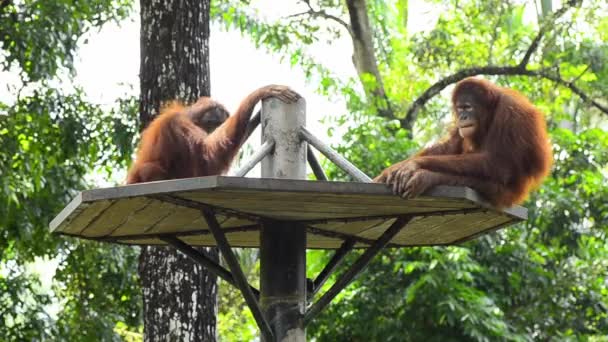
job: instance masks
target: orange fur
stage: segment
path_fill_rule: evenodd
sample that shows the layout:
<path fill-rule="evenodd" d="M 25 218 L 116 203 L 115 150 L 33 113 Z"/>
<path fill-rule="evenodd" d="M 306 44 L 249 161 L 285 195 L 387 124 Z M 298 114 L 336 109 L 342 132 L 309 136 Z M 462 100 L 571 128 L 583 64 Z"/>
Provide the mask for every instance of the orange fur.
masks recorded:
<path fill-rule="evenodd" d="M 458 129 L 452 128 L 445 140 L 420 152 L 416 156 L 387 168 L 375 181 L 391 184 L 395 192 L 407 197 L 413 197 L 436 185 L 449 185 L 468 186 L 478 191 L 495 206 L 503 207 L 521 203 L 533 188 L 537 187 L 548 174 L 552 164 L 552 153 L 543 115 L 527 98 L 514 90 L 497 86 L 488 81 L 475 78 L 469 78 L 457 83 L 452 96 L 452 105 L 456 120 L 456 103 L 461 95 L 472 95 L 481 107 L 480 123 L 473 138 L 463 138 L 458 134 Z"/>
<path fill-rule="evenodd" d="M 171 103 L 161 110 L 161 114 L 144 130 L 135 160 L 127 176 L 127 184 L 182 178 L 224 174 L 228 169 L 242 143 L 250 117 L 257 102 L 268 97 L 276 97 L 286 102 L 293 102 L 300 96 L 286 86 L 270 85 L 258 89 L 249 95 L 243 100 L 234 114 L 228 117 L 226 110 L 222 105 L 208 97 L 202 97 L 195 103 L 187 108 L 178 102 Z M 219 114 L 223 122 L 218 128 L 207 133 L 200 118 L 206 115 Z"/>

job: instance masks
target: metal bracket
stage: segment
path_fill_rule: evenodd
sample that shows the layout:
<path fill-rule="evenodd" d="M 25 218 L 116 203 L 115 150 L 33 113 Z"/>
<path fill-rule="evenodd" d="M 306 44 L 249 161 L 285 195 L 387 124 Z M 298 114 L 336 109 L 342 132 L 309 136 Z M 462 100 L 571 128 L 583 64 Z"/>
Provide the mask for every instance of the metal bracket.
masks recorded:
<path fill-rule="evenodd" d="M 336 282 L 322 297 L 309 308 L 304 317 L 303 322 L 305 326 L 329 304 L 344 288 L 350 284 L 370 262 L 374 256 L 378 254 L 381 249 L 386 246 L 391 239 L 398 234 L 401 230 L 414 216 L 407 215 L 398 217 L 396 221 L 362 254 L 348 270 L 344 272 L 340 278 Z"/>
<path fill-rule="evenodd" d="M 202 266 L 207 268 L 208 270 L 224 280 L 228 283 L 238 288 L 238 286 L 232 273 L 227 270 L 206 255 L 206 253 L 197 250 L 187 244 L 181 240 L 175 237 L 166 236 L 161 238 L 160 239 L 166 242 Z M 259 290 L 249 284 L 250 289 L 257 298 L 259 298 Z"/>
<path fill-rule="evenodd" d="M 237 286 L 240 290 L 247 304 L 248 305 L 265 341 L 273 341 L 274 337 L 271 329 L 263 314 L 258 301 L 249 285 L 237 259 L 230 246 L 217 220 L 213 211 L 209 209 L 203 209 L 202 213 L 216 241 L 218 247 L 225 261 L 228 265 Z"/>
<path fill-rule="evenodd" d="M 324 181 L 328 181 L 328 179 L 318 160 L 315 155 L 310 145 L 307 145 L 307 159 L 308 163 L 312 170 L 317 180 Z"/>
<path fill-rule="evenodd" d="M 270 153 L 271 153 L 275 146 L 274 140 L 268 138 L 264 143 L 257 152 L 253 154 L 253 155 L 239 170 L 234 173 L 234 176 L 239 177 L 243 177 L 261 161 L 265 157 Z"/>
<path fill-rule="evenodd" d="M 352 176 L 356 181 L 367 183 L 372 182 L 372 179 L 360 170 L 330 147 L 325 144 L 319 139 L 311 133 L 304 127 L 300 127 L 300 137 L 318 150 L 339 167 Z"/>
<path fill-rule="evenodd" d="M 352 250 L 355 244 L 355 239 L 348 239 L 344 241 L 339 249 L 335 251 L 334 255 L 332 257 L 323 269 L 318 275 L 313 282 L 312 290 L 310 296 L 311 299 L 320 289 L 323 285 L 329 278 L 336 268 L 341 264 L 348 252 Z"/>

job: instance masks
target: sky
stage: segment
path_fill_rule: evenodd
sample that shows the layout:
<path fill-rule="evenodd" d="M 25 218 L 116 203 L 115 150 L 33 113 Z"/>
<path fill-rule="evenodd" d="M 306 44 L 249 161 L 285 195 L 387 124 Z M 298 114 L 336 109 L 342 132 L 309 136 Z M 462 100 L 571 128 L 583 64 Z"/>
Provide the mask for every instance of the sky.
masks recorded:
<path fill-rule="evenodd" d="M 247 38 L 234 31 L 228 32 L 221 31 L 217 25 L 212 25 L 210 42 L 211 96 L 227 106 L 229 110 L 235 109 L 239 102 L 248 94 L 257 88 L 271 83 L 289 85 L 303 96 L 307 103 L 307 125 L 316 133 L 326 138 L 325 131 L 318 121 L 321 117 L 346 110 L 342 101 L 333 102 L 314 93 L 315 85 L 307 84 L 302 71 L 297 67 L 292 67 L 287 63 L 281 63 L 279 57 L 257 49 Z M 89 34 L 88 44 L 80 46 L 76 67 L 77 72 L 76 83 L 82 86 L 91 101 L 104 104 L 112 104 L 116 98 L 127 92 L 130 84 L 138 92 L 139 52 L 139 23 L 138 12 L 135 15 L 119 24 L 108 23 L 100 31 Z M 350 61 L 351 49 L 348 39 L 343 39 L 331 50 L 319 51 L 324 60 L 337 61 Z M 351 63 L 333 63 L 335 72 L 344 77 L 354 75 L 354 68 Z M 121 53 L 108 53 L 111 49 Z"/>
<path fill-rule="evenodd" d="M 303 72 L 296 66 L 292 67 L 287 63 L 281 63 L 279 57 L 268 53 L 263 49 L 258 50 L 249 40 L 235 31 L 225 32 L 219 29 L 219 25 L 211 24 L 210 45 L 211 95 L 232 109 L 248 93 L 258 87 L 271 83 L 280 83 L 289 85 L 298 91 L 306 98 L 310 124 L 314 126 L 317 116 L 345 109 L 343 102 L 334 103 L 314 93 L 315 85 L 306 83 Z M 103 103 L 112 103 L 114 99 L 123 94 L 125 89 L 115 86 L 120 83 L 131 84 L 138 90 L 139 54 L 139 13 L 136 9 L 131 17 L 118 24 L 108 23 L 99 31 L 89 33 L 86 37 L 88 44 L 80 44 L 76 64 L 77 76 L 75 81 L 84 87 L 91 100 Z M 351 62 L 352 44 L 347 34 L 330 45 L 319 44 L 310 51 L 339 77 L 344 78 L 356 75 L 354 67 Z M 272 21 L 304 10 L 296 1 L 264 0 L 252 2 L 262 17 Z M 414 31 L 429 26 L 436 18 L 429 6 L 421 4 L 412 9 L 422 15 L 411 14 L 410 25 Z M 108 51 L 120 51 L 120 53 L 112 53 Z"/>

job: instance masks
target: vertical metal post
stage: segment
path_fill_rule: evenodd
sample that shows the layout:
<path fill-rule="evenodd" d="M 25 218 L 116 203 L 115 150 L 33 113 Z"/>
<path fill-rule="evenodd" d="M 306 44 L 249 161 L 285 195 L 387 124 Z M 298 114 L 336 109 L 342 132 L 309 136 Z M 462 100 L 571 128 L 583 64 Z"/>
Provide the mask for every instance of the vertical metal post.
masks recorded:
<path fill-rule="evenodd" d="M 284 221 L 274 220 L 263 223 L 260 233 L 260 303 L 264 314 L 272 329 L 277 341 L 303 342 L 307 339 L 302 319 L 306 308 L 306 231 L 304 226 Z M 305 126 L 305 103 L 304 98 L 293 104 L 287 104 L 277 99 L 271 98 L 264 101 L 262 107 L 262 139 L 265 141 L 272 138 L 275 142 L 274 152 L 263 159 L 261 176 L 265 178 L 306 179 L 306 143 L 302 142 L 299 135 L 300 127 Z"/>
<path fill-rule="evenodd" d="M 304 127 L 306 122 L 305 103 L 303 97 L 295 103 L 287 104 L 278 99 L 270 98 L 263 101 L 261 118 L 262 128 L 262 143 L 269 139 L 273 139 L 276 145 L 273 153 L 262 160 L 262 177 L 287 179 L 306 179 L 306 144 L 302 143 L 300 136 L 300 127 Z"/>

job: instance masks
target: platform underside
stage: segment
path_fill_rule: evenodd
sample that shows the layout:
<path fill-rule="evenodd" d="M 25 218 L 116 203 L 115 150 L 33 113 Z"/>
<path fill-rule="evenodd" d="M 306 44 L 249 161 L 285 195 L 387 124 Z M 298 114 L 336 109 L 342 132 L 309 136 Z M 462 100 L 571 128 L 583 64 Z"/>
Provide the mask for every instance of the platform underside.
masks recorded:
<path fill-rule="evenodd" d="M 399 215 L 412 215 L 416 216 L 391 242 L 389 246 L 421 246 L 454 244 L 527 218 L 527 210 L 520 206 L 498 211 L 483 201 L 473 190 L 462 187 L 440 186 L 413 200 L 405 200 L 393 195 L 387 187 L 381 184 L 308 181 L 213 176 L 147 183 L 86 191 L 80 193 L 50 224 L 53 232 L 95 240 L 143 245 L 165 245 L 160 238 L 164 236 L 176 236 L 191 246 L 215 246 L 215 241 L 201 213 L 202 208 L 214 209 L 232 247 L 259 247 L 259 224 L 265 219 L 285 220 L 307 225 L 307 247 L 314 249 L 337 249 L 345 239 L 355 239 L 357 247 L 366 247 L 382 234 Z"/>

